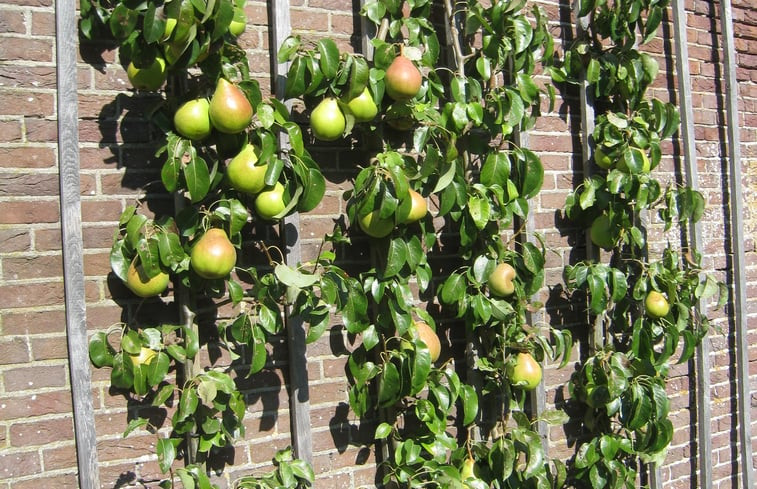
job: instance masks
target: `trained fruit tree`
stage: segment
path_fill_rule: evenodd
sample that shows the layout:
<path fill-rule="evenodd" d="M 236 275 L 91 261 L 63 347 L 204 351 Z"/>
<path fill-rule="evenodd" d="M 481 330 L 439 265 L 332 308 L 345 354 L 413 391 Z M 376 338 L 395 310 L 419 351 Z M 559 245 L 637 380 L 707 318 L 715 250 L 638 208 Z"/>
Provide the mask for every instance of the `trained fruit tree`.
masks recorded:
<path fill-rule="evenodd" d="M 207 464 L 221 450 L 243 435 L 247 401 L 237 382 L 261 370 L 266 364 L 268 338 L 282 333 L 284 312 L 301 317 L 308 328 L 308 341 L 316 340 L 328 328 L 330 307 L 342 308 L 354 281 L 333 264 L 333 255 L 327 248 L 310 264 L 287 267 L 278 248 L 270 240 L 280 219 L 290 213 L 312 210 L 323 197 L 325 182 L 318 166 L 304 147 L 302 132 L 280 100 L 263 97 L 257 82 L 251 78 L 245 52 L 235 44 L 246 24 L 244 2 L 171 0 L 166 2 L 82 2 L 81 33 L 89 39 L 114 41 L 134 90 L 155 92 L 161 98 L 152 113 L 152 122 L 163 132 L 162 145 L 157 153 L 164 161 L 160 174 L 163 187 L 176 198 L 174 212 L 147 217 L 140 202 L 125 209 L 110 256 L 112 271 L 136 297 L 153 303 L 170 299 L 167 290 L 173 282 L 173 296 L 181 313 L 175 322 L 162 323 L 137 315 L 92 337 L 89 356 L 97 368 L 109 368 L 112 387 L 125 394 L 135 414 L 124 435 L 142 429 L 158 432 L 156 453 L 160 469 L 167 475 L 160 486 L 211 487 Z M 274 472 L 264 477 L 246 476 L 235 483 L 239 488 L 304 487 L 313 483 L 313 469 L 286 450 L 276 455 Z M 199 326 L 198 314 L 210 304 L 233 306 L 231 317 Z M 201 360 L 208 341 L 227 351 L 218 359 Z M 164 427 L 147 414 L 152 407 L 171 412 Z M 287 134 L 292 148 L 282 153 L 276 141 L 280 133 Z M 256 247 L 268 261 L 257 264 L 251 258 Z"/>
<path fill-rule="evenodd" d="M 572 344 L 570 332 L 556 330 L 545 324 L 529 324 L 527 311 L 540 308 L 531 298 L 543 285 L 545 247 L 521 228 L 529 214 L 529 200 L 542 188 L 543 168 L 537 154 L 518 144 L 518 135 L 534 125 L 546 90 L 538 87 L 533 76 L 539 66 L 551 64 L 554 53 L 543 10 L 533 9 L 534 22 L 522 12 L 522 4 L 501 1 L 487 7 L 477 2 L 447 3 L 443 14 L 435 17 L 432 1 L 394 2 L 379 0 L 366 3 L 361 13 L 377 25 L 372 61 L 358 54 L 340 53 L 333 41 L 290 38 L 279 52 L 280 61 L 289 59 L 288 96 L 301 97 L 312 110 L 310 120 L 315 137 L 326 140 L 353 133 L 379 135 L 380 141 L 370 160 L 362 163 L 352 189 L 345 194 L 352 237 L 367 236 L 371 253 L 370 268 L 362 273 L 361 307 L 370 311 L 365 320 L 346 323 L 348 332 L 360 338 L 347 363 L 352 383 L 348 398 L 354 413 L 365 420 L 379 419 L 374 438 L 382 441 L 383 483 L 414 487 L 561 487 L 566 473 L 563 463 L 546 459 L 535 421 L 563 422 L 565 415 L 557 410 L 536 414 L 527 409 L 527 397 L 542 380 L 542 361 L 567 359 Z M 466 359 L 454 357 L 453 345 L 462 340 L 467 346 Z M 450 234 L 459 246 L 439 243 L 438 234 Z M 445 256 L 455 267 L 438 269 Z M 432 314 L 430 305 L 443 307 L 442 314 Z M 476 33 L 483 33 L 483 46 L 476 44 Z M 441 44 L 454 46 L 444 53 Z"/>
<path fill-rule="evenodd" d="M 655 36 L 666 2 L 622 0 L 617 10 L 598 0 L 580 0 L 580 16 L 590 16 L 589 30 L 559 59 L 544 10 L 517 0 L 476 1 L 366 0 L 360 14 L 377 27 L 369 55 L 341 51 L 333 39 L 292 36 L 277 47 L 277 62 L 289 64 L 285 97 L 302 99 L 304 112 L 293 118 L 283 101 L 263 96 L 235 39 L 245 27 L 243 0 L 100 3 L 83 0 L 81 30 L 85 38 L 114 40 L 133 88 L 160 94 L 152 119 L 161 130 L 161 183 L 177 202 L 172 213 L 148 217 L 139 203 L 124 210 L 110 257 L 113 271 L 139 303 L 166 300 L 171 289 L 182 313 L 175 323 L 152 324 L 135 318 L 92 336 L 89 353 L 96 368 L 111 368 L 111 384 L 128 397 L 137 412 L 126 433 L 145 428 L 159 432 L 156 451 L 165 486 L 212 487 L 205 462 L 244 433 L 243 419 L 248 408 L 237 382 L 266 366 L 268 339 L 283 332 L 285 312 L 302 318 L 314 342 L 338 319 L 354 342 L 347 359 L 349 404 L 356 417 L 374 428 L 381 484 L 394 487 L 485 488 L 635 487 L 640 462 L 661 461 L 673 435 L 664 383 L 672 360 L 687 361 L 709 327 L 696 302 L 722 293 L 722 284 L 703 274 L 696 253 L 670 245 L 653 260 L 647 241 L 651 210 L 658 210 L 663 232 L 702 217 L 704 200 L 699 193 L 673 184 L 665 189 L 651 174 L 663 160 L 660 144 L 678 129 L 678 113 L 672 104 L 644 97 L 658 70 L 656 60 L 636 47 Z M 591 159 L 598 168 L 567 198 L 565 214 L 584 226 L 593 244 L 605 251 L 601 260 L 578 262 L 564 271 L 573 306 L 587 296 L 590 319 L 606 339 L 582 360 L 569 385 L 572 399 L 585 408 L 576 455 L 567 461 L 548 459 L 537 425 L 563 425 L 569 418 L 560 408 L 538 412 L 529 401 L 543 381 L 545 364 L 564 368 L 574 345 L 571 330 L 541 321 L 539 295 L 545 286 L 546 244 L 529 226 L 532 202 L 541 190 L 545 172 L 538 154 L 527 147 L 527 135 L 561 86 L 587 81 L 597 109 Z M 348 226 L 338 223 L 311 262 L 290 267 L 270 239 L 283 216 L 315 209 L 325 192 L 325 179 L 307 148 L 353 137 L 364 142 L 370 157 L 357 163 L 352 187 L 344 193 Z M 303 487 L 313 483 L 313 470 L 286 450 L 277 454 L 273 474 L 237 480 L 238 488 Z M 338 251 L 368 248 L 369 263 L 352 276 L 340 268 Z M 200 304 L 231 305 L 233 317 L 198 328 Z M 148 406 L 172 408 L 166 428 L 139 414 Z M 226 351 L 221 360 L 201 360 L 209 338 Z M 285 133 L 292 148 L 282 152 L 276 142 Z M 307 119 L 307 129 L 293 121 Z"/>
<path fill-rule="evenodd" d="M 678 130 L 679 116 L 674 104 L 645 96 L 658 73 L 658 62 L 652 55 L 637 48 L 654 38 L 668 2 L 625 0 L 615 3 L 615 8 L 602 1 L 580 0 L 578 16 L 588 18 L 588 31 L 573 43 L 560 66 L 551 70 L 554 81 L 585 83 L 597 114 L 591 141 L 596 169 L 567 199 L 565 212 L 569 218 L 586 227 L 592 243 L 606 252 L 599 260 L 583 261 L 564 269 L 568 289 L 578 295 L 586 294 L 593 327 L 598 329 L 605 341 L 590 351 L 569 383 L 572 397 L 585 412 L 577 451 L 570 465 L 569 482 L 576 487 L 637 487 L 642 463 L 662 463 L 673 437 L 673 424 L 668 418 L 670 402 L 666 393 L 666 379 L 673 363 L 687 362 L 710 327 L 707 319 L 698 311 L 697 302 L 720 295 L 721 302 L 728 296 L 723 284 L 702 272 L 698 251 L 674 246 L 690 223 L 700 219 L 704 210 L 704 197 L 697 191 L 672 183 L 663 190 L 659 178 L 652 174 L 662 160 L 661 144 Z M 661 252 L 653 252 L 648 241 L 654 231 L 668 242 Z M 656 210 L 658 225 L 651 223 Z"/>

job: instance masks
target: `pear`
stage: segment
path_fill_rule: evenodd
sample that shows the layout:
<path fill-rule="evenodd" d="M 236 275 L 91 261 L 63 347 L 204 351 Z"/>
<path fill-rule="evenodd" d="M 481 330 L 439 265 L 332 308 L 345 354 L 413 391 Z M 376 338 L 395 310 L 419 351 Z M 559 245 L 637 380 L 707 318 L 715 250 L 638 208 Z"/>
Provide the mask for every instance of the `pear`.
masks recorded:
<path fill-rule="evenodd" d="M 201 277 L 207 279 L 221 279 L 227 277 L 236 264 L 236 250 L 228 238 L 224 230 L 217 228 L 211 228 L 201 237 L 193 247 L 190 254 L 190 267 Z"/>
<path fill-rule="evenodd" d="M 208 113 L 209 109 L 209 104 L 206 98 L 201 98 L 188 101 L 183 104 L 179 108 L 174 115 L 174 124 L 177 132 L 188 139 L 195 140 L 201 140 L 210 135 L 212 130 Z"/>
<path fill-rule="evenodd" d="M 236 190 L 249 194 L 256 194 L 262 191 L 265 186 L 265 176 L 268 166 L 267 164 L 258 164 L 258 151 L 254 145 L 247 143 L 243 149 L 232 159 L 228 165 L 226 173 L 229 183 Z"/>
<path fill-rule="evenodd" d="M 223 78 L 220 78 L 217 84 L 209 105 L 209 112 L 210 120 L 214 128 L 223 133 L 230 134 L 238 133 L 242 131 L 250 124 L 253 114 L 253 109 L 244 92 L 235 85 Z"/>
<path fill-rule="evenodd" d="M 398 55 L 386 70 L 385 79 L 386 93 L 393 99 L 397 101 L 406 101 L 414 98 L 420 90 L 422 83 L 422 77 L 420 72 L 413 62 L 408 58 L 403 55 Z"/>
<path fill-rule="evenodd" d="M 367 122 L 373 120 L 376 116 L 378 112 L 378 108 L 374 101 L 372 96 L 368 88 L 365 88 L 362 93 L 348 102 L 347 105 L 357 122 Z"/>
<path fill-rule="evenodd" d="M 329 97 L 322 100 L 313 110 L 310 117 L 311 128 L 315 137 L 323 141 L 333 141 L 341 137 L 346 127 L 346 119 L 340 108 L 336 98 Z"/>

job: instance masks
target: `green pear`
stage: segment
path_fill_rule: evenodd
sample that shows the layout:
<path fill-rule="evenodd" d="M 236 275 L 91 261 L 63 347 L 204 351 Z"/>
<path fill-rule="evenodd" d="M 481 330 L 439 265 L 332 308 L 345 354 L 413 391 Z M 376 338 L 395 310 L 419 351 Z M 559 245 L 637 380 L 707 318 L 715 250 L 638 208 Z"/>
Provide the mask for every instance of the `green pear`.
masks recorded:
<path fill-rule="evenodd" d="M 199 99 L 191 100 L 183 104 L 174 115 L 174 124 L 177 131 L 180 135 L 192 140 L 201 140 L 209 136 L 212 130 L 209 117 L 209 103 L 204 97 Z"/>
<path fill-rule="evenodd" d="M 248 143 L 244 147 L 230 162 L 227 167 L 226 175 L 229 183 L 235 190 L 249 194 L 256 194 L 262 191 L 265 186 L 265 177 L 268 166 L 267 164 L 258 164 L 258 149 L 253 145 Z"/>
<path fill-rule="evenodd" d="M 315 137 L 324 141 L 332 141 L 337 139 L 342 136 L 346 126 L 346 119 L 340 108 L 336 98 L 330 97 L 321 101 L 312 112 L 310 118 L 311 128 Z"/>
<path fill-rule="evenodd" d="M 378 108 L 374 101 L 368 88 L 366 87 L 361 94 L 347 102 L 347 106 L 357 122 L 367 122 L 373 120 L 376 116 L 378 112 Z"/>

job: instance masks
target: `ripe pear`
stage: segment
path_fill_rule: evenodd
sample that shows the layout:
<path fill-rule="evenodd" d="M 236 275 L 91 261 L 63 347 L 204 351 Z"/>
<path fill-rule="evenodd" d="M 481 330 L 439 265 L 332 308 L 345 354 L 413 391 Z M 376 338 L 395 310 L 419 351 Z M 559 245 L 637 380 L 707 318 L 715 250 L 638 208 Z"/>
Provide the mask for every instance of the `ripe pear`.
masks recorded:
<path fill-rule="evenodd" d="M 178 109 L 174 115 L 174 124 L 177 132 L 181 135 L 192 140 L 201 140 L 209 136 L 212 130 L 209 117 L 209 102 L 204 98 L 187 101 Z"/>
<path fill-rule="evenodd" d="M 342 136 L 346 126 L 346 119 L 340 108 L 336 98 L 329 97 L 322 100 L 315 108 L 312 112 L 310 118 L 311 128 L 315 137 L 324 141 L 333 141 Z"/>
<path fill-rule="evenodd" d="M 190 266 L 199 276 L 208 279 L 221 279 L 227 277 L 236 264 L 236 250 L 228 238 L 224 230 L 217 228 L 211 228 L 201 237 L 193 247 L 190 254 Z"/>
<path fill-rule="evenodd" d="M 517 385 L 524 390 L 529 391 L 534 389 L 538 386 L 542 379 L 542 370 L 539 364 L 529 352 L 519 352 L 516 358 L 515 365 L 509 366 L 508 373 L 512 384 Z"/>
<path fill-rule="evenodd" d="M 241 192 L 249 194 L 256 194 L 262 191 L 265 186 L 265 176 L 268 166 L 267 164 L 258 164 L 258 150 L 254 145 L 247 143 L 244 147 L 230 162 L 227 167 L 226 174 L 228 180 L 231 187 Z"/>
<path fill-rule="evenodd" d="M 441 350 L 441 343 L 439 338 L 435 331 L 426 323 L 422 322 L 414 322 L 417 336 L 427 347 L 429 351 L 431 361 L 436 362 L 440 356 Z"/>
<path fill-rule="evenodd" d="M 219 78 L 217 85 L 209 104 L 209 114 L 210 120 L 214 128 L 223 133 L 232 134 L 241 132 L 250 124 L 253 114 L 253 109 L 249 101 L 243 91 L 235 85 L 223 78 Z"/>
<path fill-rule="evenodd" d="M 386 93 L 396 101 L 405 101 L 414 98 L 420 90 L 422 82 L 422 77 L 420 72 L 413 62 L 408 58 L 401 54 L 395 58 L 386 71 L 385 78 Z"/>
<path fill-rule="evenodd" d="M 511 295 L 515 292 L 515 285 L 513 281 L 516 277 L 516 270 L 508 263 L 500 263 L 495 268 L 488 278 L 487 284 L 492 294 L 499 297 L 507 297 Z"/>
<path fill-rule="evenodd" d="M 416 191 L 412 189 L 407 189 L 410 196 L 408 213 L 401 222 L 408 224 L 418 221 L 424 217 L 428 211 L 427 203 L 424 197 Z M 403 207 L 407 207 L 406 203 Z"/>
<path fill-rule="evenodd" d="M 135 258 L 131 263 L 127 272 L 126 286 L 136 295 L 143 298 L 158 296 L 167 288 L 169 281 L 169 275 L 162 271 L 152 277 L 148 277 L 141 264 L 138 264 L 138 259 Z"/>

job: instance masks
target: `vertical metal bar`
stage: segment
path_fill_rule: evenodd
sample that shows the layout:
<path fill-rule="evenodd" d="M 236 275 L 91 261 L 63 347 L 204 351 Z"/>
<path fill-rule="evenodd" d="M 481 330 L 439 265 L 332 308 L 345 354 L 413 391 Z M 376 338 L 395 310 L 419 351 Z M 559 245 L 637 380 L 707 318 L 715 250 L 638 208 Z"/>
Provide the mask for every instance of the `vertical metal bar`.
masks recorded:
<path fill-rule="evenodd" d="M 77 41 L 76 3 L 72 0 L 60 0 L 56 4 L 56 41 L 57 113 L 59 175 L 61 213 L 61 225 L 68 359 L 71 386 L 79 485 L 83 489 L 93 489 L 99 487 L 99 476 L 97 452 L 86 327 L 86 305 L 84 283 L 79 169 L 77 73 L 76 61 Z"/>
<path fill-rule="evenodd" d="M 289 363 L 291 432 L 293 446 L 297 457 L 312 464 L 312 436 L 310 414 L 306 346 L 306 333 L 302 319 L 291 315 L 289 310 L 286 310 L 286 324 L 288 339 Z M 272 59 L 276 59 L 276 53 L 283 42 L 291 34 L 291 26 L 288 0 L 275 0 L 270 3 L 271 45 L 274 52 Z M 296 212 L 283 219 L 280 225 L 280 234 L 284 242 L 286 253 L 286 263 L 290 266 L 298 266 L 302 259 L 299 235 L 300 223 L 299 214 Z M 284 100 L 288 63 L 273 62 L 273 85 L 276 97 L 280 100 Z M 285 152 L 290 148 L 288 135 L 282 131 L 279 135 L 279 149 Z M 291 109 L 292 103 L 288 102 L 287 107 Z"/>
<path fill-rule="evenodd" d="M 695 138 L 688 49 L 687 28 L 687 18 L 683 0 L 673 0 L 672 8 L 674 35 L 676 51 L 676 69 L 678 78 L 679 106 L 681 110 L 681 137 L 685 169 L 686 186 L 698 190 L 698 167 L 696 159 L 696 142 Z M 710 377 L 710 347 L 708 338 L 704 338 L 697 348 L 696 357 L 696 378 L 698 459 L 697 461 L 699 473 L 696 486 L 705 489 L 712 489 L 712 465 Z M 701 225 L 697 223 L 689 223 L 689 244 L 693 251 L 702 250 L 702 240 Z M 698 304 L 699 312 L 706 315 L 705 304 Z"/>
<path fill-rule="evenodd" d="M 738 106 L 739 89 L 736 79 L 735 48 L 733 34 L 731 0 L 721 0 L 720 7 L 723 44 L 726 97 L 727 132 L 729 171 L 730 225 L 733 258 L 734 290 L 733 311 L 735 322 L 737 377 L 738 394 L 737 399 L 738 408 L 741 476 L 741 488 L 755 488 L 751 441 L 751 427 L 748 343 L 748 333 L 746 291 L 747 286 L 743 226 L 743 204 Z"/>

